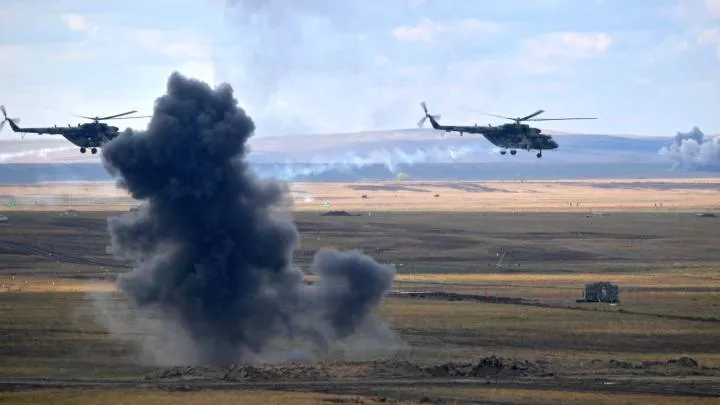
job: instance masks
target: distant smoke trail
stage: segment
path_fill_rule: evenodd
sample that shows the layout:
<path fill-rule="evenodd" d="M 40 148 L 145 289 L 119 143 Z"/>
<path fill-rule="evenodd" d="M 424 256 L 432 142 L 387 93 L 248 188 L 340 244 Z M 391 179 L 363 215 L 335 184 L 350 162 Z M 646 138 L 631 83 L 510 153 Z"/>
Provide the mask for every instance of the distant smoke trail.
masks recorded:
<path fill-rule="evenodd" d="M 117 284 L 137 308 L 133 323 L 105 313 L 104 320 L 111 331 L 144 332 L 145 357 L 157 364 L 203 364 L 226 365 L 243 362 L 284 361 L 334 356 L 369 355 L 393 347 L 394 335 L 373 314 L 391 285 L 395 271 L 356 251 L 344 252 L 321 248 L 311 265 L 319 280 L 313 285 L 303 284 L 303 272 L 292 265 L 292 256 L 300 237 L 287 211 L 289 203 L 287 186 L 258 179 L 245 160 L 246 144 L 256 125 L 238 106 L 229 84 L 212 90 L 207 84 L 174 73 L 168 80 L 167 93 L 156 101 L 154 114 L 146 133 L 127 132 L 106 145 L 102 154 L 109 174 L 121 177 L 118 184 L 144 203 L 134 211 L 108 221 L 113 254 L 136 264 L 133 271 L 118 276 Z"/>
<path fill-rule="evenodd" d="M 227 46 L 217 55 L 215 64 L 221 77 L 239 86 L 243 91 L 242 100 L 255 115 L 255 119 L 262 124 L 258 131 L 268 134 L 305 134 L 319 131 L 313 120 L 298 112 L 291 101 L 284 108 L 275 103 L 293 94 L 287 89 L 298 88 L 298 83 L 291 83 L 316 65 L 311 61 L 322 61 L 327 64 L 329 58 L 352 61 L 357 52 L 345 43 L 339 49 L 343 55 L 337 55 L 338 50 L 333 49 L 331 55 L 325 43 L 340 34 L 330 27 L 340 23 L 336 17 L 347 15 L 354 5 L 350 2 L 339 2 L 332 0 L 307 0 L 297 1 L 275 0 L 226 0 L 227 7 L 226 12 L 233 31 L 242 39 L 237 46 Z M 220 60 L 231 56 L 232 59 Z"/>
<path fill-rule="evenodd" d="M 284 79 L 294 73 L 303 62 L 304 53 L 312 43 L 306 43 L 307 28 L 304 24 L 313 19 L 321 19 L 330 24 L 333 20 L 329 17 L 352 5 L 341 5 L 333 0 L 307 0 L 290 2 L 283 0 L 226 0 L 229 15 L 234 27 L 243 38 L 243 46 L 237 49 L 240 57 L 246 62 L 243 67 L 243 88 L 248 87 L 248 91 L 261 103 L 267 103 L 269 98 L 276 92 Z"/>
<path fill-rule="evenodd" d="M 380 149 L 361 155 L 350 153 L 337 157 L 317 157 L 304 164 L 287 162 L 283 164 L 278 164 L 262 170 L 261 174 L 265 177 L 271 177 L 287 181 L 309 176 L 314 176 L 333 171 L 346 172 L 373 165 L 383 165 L 392 173 L 397 173 L 399 165 L 406 165 L 410 166 L 422 163 L 435 163 L 453 161 L 485 149 L 481 145 L 466 146 L 457 147 L 453 146 L 445 148 L 438 147 L 419 149 L 410 152 L 397 148 L 392 150 Z"/>
<path fill-rule="evenodd" d="M 674 138 L 673 144 L 663 148 L 658 152 L 662 156 L 668 157 L 675 162 L 674 168 L 681 168 L 689 170 L 720 171 L 720 137 L 710 138 L 706 138 L 699 128 L 695 127 L 689 132 L 685 133 L 678 132 Z"/>
<path fill-rule="evenodd" d="M 10 160 L 20 158 L 31 156 L 35 156 L 40 157 L 45 160 L 47 159 L 47 155 L 51 153 L 60 152 L 68 150 L 73 150 L 77 147 L 58 147 L 56 148 L 45 148 L 14 152 L 0 153 L 0 163 L 5 163 Z"/>

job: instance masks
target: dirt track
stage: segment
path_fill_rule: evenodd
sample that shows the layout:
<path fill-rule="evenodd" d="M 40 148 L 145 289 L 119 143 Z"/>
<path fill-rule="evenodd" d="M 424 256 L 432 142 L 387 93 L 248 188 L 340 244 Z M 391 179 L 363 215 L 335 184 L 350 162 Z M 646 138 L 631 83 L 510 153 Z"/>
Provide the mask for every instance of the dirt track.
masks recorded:
<path fill-rule="evenodd" d="M 433 394 L 433 388 L 471 389 L 494 388 L 580 392 L 664 395 L 695 397 L 720 397 L 718 386 L 720 368 L 706 367 L 689 357 L 658 361 L 635 362 L 618 360 L 594 360 L 578 366 L 569 366 L 562 363 L 510 359 L 491 356 L 472 362 L 460 363 L 454 362 L 425 366 L 406 361 L 392 360 L 275 365 L 242 365 L 226 367 L 174 367 L 155 370 L 141 379 L 0 378 L 0 391 L 56 388 L 69 389 L 160 389 L 172 391 L 258 389 L 332 393 L 410 399 L 427 398 L 434 401 L 461 399 L 453 394 Z"/>
<path fill-rule="evenodd" d="M 128 266 L 117 263 L 100 262 L 86 259 L 80 257 L 67 255 L 33 245 L 4 240 L 0 240 L 0 249 L 4 249 L 40 256 L 64 262 L 87 265 L 120 268 L 131 268 Z"/>
<path fill-rule="evenodd" d="M 441 291 L 427 291 L 425 292 L 392 292 L 387 295 L 401 298 L 430 299 L 449 301 L 474 301 L 501 304 L 506 304 L 523 305 L 547 308 L 558 308 L 572 310 L 594 312 L 605 311 L 605 308 L 575 306 L 564 303 L 553 303 L 545 301 L 532 300 L 523 298 L 500 296 L 487 296 L 481 295 L 463 294 Z M 714 317 L 703 317 L 649 313 L 647 312 L 631 311 L 623 309 L 618 309 L 613 312 L 635 315 L 654 317 L 666 319 L 716 323 L 720 323 L 720 318 Z"/>
<path fill-rule="evenodd" d="M 408 393 L 401 390 L 420 387 L 495 388 L 510 388 L 588 392 L 667 395 L 678 395 L 692 397 L 720 397 L 717 378 L 698 378 L 676 379 L 632 377 L 605 377 L 569 378 L 547 377 L 543 378 L 496 379 L 490 378 L 441 378 L 363 379 L 300 381 L 232 382 L 216 381 L 159 381 L 152 382 L 137 380 L 79 380 L 0 378 L 0 391 L 8 391 L 47 388 L 94 388 L 127 389 L 150 388 L 183 391 L 206 389 L 258 389 L 317 392 L 327 392 L 339 394 L 380 395 L 394 397 L 402 395 L 408 400 Z"/>

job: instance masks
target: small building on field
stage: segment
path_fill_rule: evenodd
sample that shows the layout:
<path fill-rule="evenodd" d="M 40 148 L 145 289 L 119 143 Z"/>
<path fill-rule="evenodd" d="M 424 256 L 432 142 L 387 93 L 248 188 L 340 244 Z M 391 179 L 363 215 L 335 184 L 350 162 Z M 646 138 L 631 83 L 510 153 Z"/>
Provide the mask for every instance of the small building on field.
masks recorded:
<path fill-rule="evenodd" d="M 582 299 L 576 301 L 579 302 L 590 302 L 613 303 L 619 303 L 619 287 L 616 285 L 609 282 L 593 282 L 585 285 Z"/>

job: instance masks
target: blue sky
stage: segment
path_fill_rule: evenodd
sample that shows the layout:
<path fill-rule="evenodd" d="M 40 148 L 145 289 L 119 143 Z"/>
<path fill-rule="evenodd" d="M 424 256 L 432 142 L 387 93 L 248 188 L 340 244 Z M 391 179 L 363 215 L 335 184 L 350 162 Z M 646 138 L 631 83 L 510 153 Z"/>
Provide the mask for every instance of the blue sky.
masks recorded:
<path fill-rule="evenodd" d="M 216 85 L 224 81 L 231 83 L 241 104 L 257 122 L 258 136 L 410 128 L 421 118 L 420 100 L 425 100 L 433 113 L 442 114 L 442 122 L 455 124 L 498 123 L 502 121 L 471 113 L 468 109 L 518 117 L 545 108 L 547 117 L 598 116 L 600 120 L 559 122 L 543 126 L 550 129 L 598 133 L 672 135 L 698 125 L 705 133 L 720 133 L 720 0 L 299 0 L 106 0 L 4 0 L 0 5 L 0 102 L 27 127 L 80 122 L 71 114 L 108 115 L 134 109 L 151 114 L 154 99 L 163 94 L 167 78 L 173 69 Z M 147 120 L 127 120 L 114 123 L 142 128 Z M 15 137 L 6 129 L 1 138 Z"/>

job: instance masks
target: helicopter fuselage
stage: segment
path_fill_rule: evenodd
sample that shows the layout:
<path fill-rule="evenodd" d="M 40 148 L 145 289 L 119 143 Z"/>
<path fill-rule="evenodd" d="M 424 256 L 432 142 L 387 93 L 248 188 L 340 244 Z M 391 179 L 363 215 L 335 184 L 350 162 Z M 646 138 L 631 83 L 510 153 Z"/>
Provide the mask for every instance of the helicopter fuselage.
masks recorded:
<path fill-rule="evenodd" d="M 493 114 L 485 114 L 514 121 L 514 124 L 505 124 L 494 127 L 490 125 L 486 126 L 449 126 L 441 125 L 436 121 L 441 117 L 437 115 L 431 115 L 428 111 L 425 101 L 420 103 L 425 115 L 417 124 L 421 128 L 426 119 L 429 119 L 434 129 L 447 132 L 459 132 L 461 136 L 465 133 L 481 134 L 494 145 L 501 148 L 500 154 L 505 155 L 508 148 L 511 155 L 517 155 L 517 149 L 532 150 L 538 150 L 537 157 L 541 159 L 543 150 L 555 150 L 560 146 L 549 135 L 541 134 L 541 130 L 522 123 L 526 121 L 547 121 L 570 120 L 594 120 L 596 117 L 552 118 L 534 118 L 546 111 L 541 109 L 527 116 L 514 118 Z"/>
<path fill-rule="evenodd" d="M 541 134 L 541 130 L 524 124 L 506 124 L 499 126 L 447 126 L 438 124 L 434 119 L 430 119 L 431 123 L 434 129 L 447 132 L 458 132 L 461 136 L 465 133 L 478 134 L 483 136 L 494 145 L 501 148 L 506 149 L 539 150 L 552 150 L 556 149 L 560 146 L 548 135 Z"/>
<path fill-rule="evenodd" d="M 81 124 L 75 127 L 68 125 L 68 127 L 60 127 L 56 126 L 50 127 L 28 128 L 18 128 L 20 133 L 27 133 L 55 135 L 61 135 L 73 144 L 82 148 L 95 148 L 100 147 L 105 143 L 117 137 L 119 132 L 117 127 L 104 124 Z"/>
<path fill-rule="evenodd" d="M 119 128 L 115 126 L 111 126 L 101 122 L 102 120 L 115 119 L 127 119 L 144 118 L 143 116 L 123 117 L 136 112 L 135 110 L 123 113 L 105 117 L 93 117 L 79 116 L 94 121 L 89 123 L 80 124 L 74 127 L 70 125 L 66 127 L 59 127 L 56 125 L 52 127 L 44 127 L 24 128 L 17 125 L 16 121 L 7 117 L 7 113 L 4 106 L 0 106 L 1 111 L 4 119 L 0 124 L 0 128 L 8 121 L 13 131 L 22 134 L 29 133 L 55 135 L 61 135 L 73 144 L 80 147 L 80 152 L 85 153 L 87 148 L 91 148 L 91 154 L 97 153 L 97 149 L 115 138 L 119 135 Z"/>
<path fill-rule="evenodd" d="M 118 127 L 110 126 L 103 124 L 82 124 L 75 128 L 67 128 L 73 130 L 61 133 L 62 136 L 75 145 L 84 148 L 94 148 L 101 147 L 106 143 L 118 136 Z"/>

